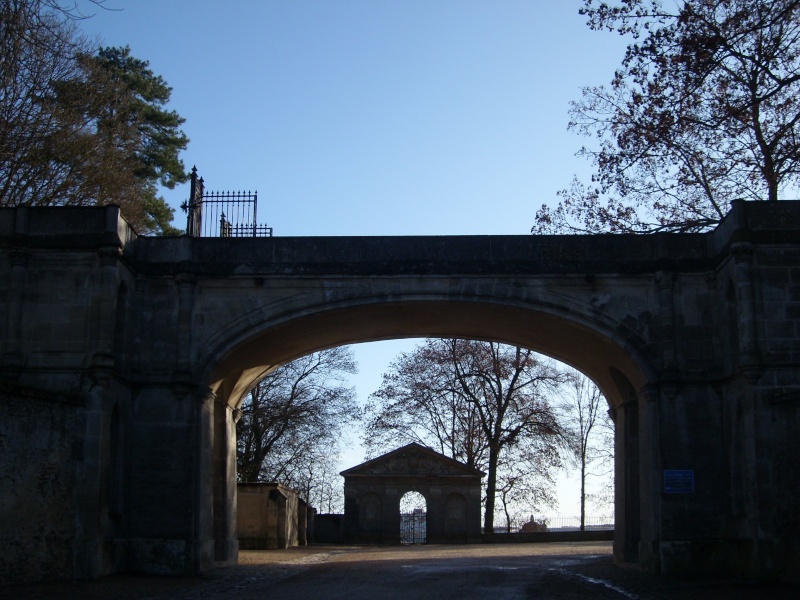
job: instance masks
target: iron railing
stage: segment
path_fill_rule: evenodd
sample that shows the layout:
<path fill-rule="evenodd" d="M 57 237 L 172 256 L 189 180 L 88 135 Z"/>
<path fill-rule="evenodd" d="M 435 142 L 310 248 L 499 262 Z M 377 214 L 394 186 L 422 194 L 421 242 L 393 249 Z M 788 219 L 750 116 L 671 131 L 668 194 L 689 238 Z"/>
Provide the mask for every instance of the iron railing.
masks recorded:
<path fill-rule="evenodd" d="M 198 178 L 196 168 L 192 167 L 190 199 L 181 206 L 187 213 L 187 235 L 195 237 L 272 237 L 273 228 L 257 222 L 257 192 L 205 192 L 203 177 Z"/>
<path fill-rule="evenodd" d="M 533 519 L 520 528 L 514 526 L 513 531 L 580 531 L 580 516 L 552 516 Z M 614 516 L 593 516 L 586 516 L 584 520 L 584 531 L 614 530 L 615 521 Z M 495 532 L 506 532 L 508 528 L 502 527 L 497 527 Z"/>

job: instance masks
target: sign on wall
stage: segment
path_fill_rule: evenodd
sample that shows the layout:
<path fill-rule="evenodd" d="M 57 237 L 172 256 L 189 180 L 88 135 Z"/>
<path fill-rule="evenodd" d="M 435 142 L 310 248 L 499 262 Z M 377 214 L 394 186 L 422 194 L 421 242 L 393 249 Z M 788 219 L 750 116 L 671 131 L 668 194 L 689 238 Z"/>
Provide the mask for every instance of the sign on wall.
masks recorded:
<path fill-rule="evenodd" d="M 677 494 L 694 493 L 695 489 L 694 470 L 663 470 L 664 484 L 664 492 L 670 494 Z"/>

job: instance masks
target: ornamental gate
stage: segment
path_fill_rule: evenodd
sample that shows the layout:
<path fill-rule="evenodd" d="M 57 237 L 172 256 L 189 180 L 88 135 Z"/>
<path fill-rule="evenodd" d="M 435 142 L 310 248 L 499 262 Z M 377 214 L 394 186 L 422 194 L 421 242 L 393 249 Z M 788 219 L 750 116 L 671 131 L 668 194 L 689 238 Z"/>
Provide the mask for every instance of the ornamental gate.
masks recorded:
<path fill-rule="evenodd" d="M 427 512 L 423 509 L 418 508 L 408 512 L 400 512 L 400 543 L 403 545 L 427 544 Z"/>
<path fill-rule="evenodd" d="M 406 545 L 427 544 L 427 500 L 423 495 L 415 491 L 405 493 L 400 500 L 400 544 Z"/>
<path fill-rule="evenodd" d="M 197 170 L 193 166 L 190 183 L 190 199 L 182 204 L 182 208 L 187 214 L 186 234 L 195 237 L 272 237 L 273 228 L 257 222 L 257 192 L 240 192 L 236 191 L 216 192 L 209 192 L 205 190 L 203 178 L 198 177 Z"/>

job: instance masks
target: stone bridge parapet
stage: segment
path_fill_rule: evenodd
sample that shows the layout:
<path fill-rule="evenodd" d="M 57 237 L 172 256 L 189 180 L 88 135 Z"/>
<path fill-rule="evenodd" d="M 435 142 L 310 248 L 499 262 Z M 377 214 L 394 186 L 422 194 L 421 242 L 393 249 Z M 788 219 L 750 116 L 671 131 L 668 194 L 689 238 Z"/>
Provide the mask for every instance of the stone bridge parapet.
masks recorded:
<path fill-rule="evenodd" d="M 7 578 L 88 577 L 128 570 L 185 574 L 236 560 L 235 417 L 239 405 L 251 387 L 272 368 L 310 352 L 342 344 L 406 337 L 473 337 L 527 346 L 573 365 L 591 377 L 607 396 L 616 426 L 616 559 L 663 572 L 710 568 L 779 577 L 800 571 L 798 503 L 800 472 L 795 450 L 800 424 L 800 202 L 738 203 L 714 231 L 700 234 L 565 236 L 479 236 L 333 237 L 235 239 L 138 237 L 115 207 L 0 209 L 0 573 Z M 676 491 L 664 481 L 676 473 L 692 473 L 692 487 Z M 47 567 L 36 571 L 45 539 L 60 540 L 47 551 Z"/>

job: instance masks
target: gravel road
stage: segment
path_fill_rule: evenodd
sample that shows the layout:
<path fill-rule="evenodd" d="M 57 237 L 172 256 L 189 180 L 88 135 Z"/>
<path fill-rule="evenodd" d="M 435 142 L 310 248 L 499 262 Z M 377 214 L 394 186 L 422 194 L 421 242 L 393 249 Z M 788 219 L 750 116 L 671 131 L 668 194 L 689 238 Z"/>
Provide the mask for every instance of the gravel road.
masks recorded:
<path fill-rule="evenodd" d="M 676 578 L 654 576 L 632 568 L 619 568 L 611 562 L 611 542 L 578 542 L 574 543 L 446 546 L 366 547 L 317 546 L 277 551 L 242 551 L 238 566 L 216 569 L 201 577 L 114 576 L 91 582 L 68 582 L 8 587 L 0 591 L 1 599 L 94 600 L 106 599 L 133 600 L 220 600 L 224 598 L 239 600 L 389 600 L 412 599 L 496 600 L 515 599 L 560 600 L 587 598 L 595 600 L 659 600 L 671 598 L 699 600 L 797 600 L 800 596 L 800 586 L 771 585 L 704 577 Z"/>

